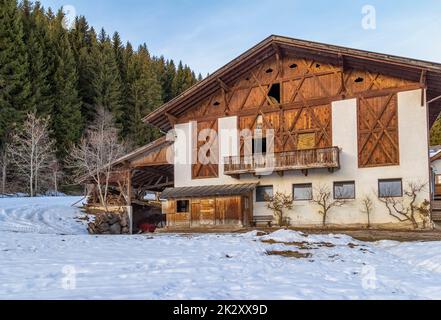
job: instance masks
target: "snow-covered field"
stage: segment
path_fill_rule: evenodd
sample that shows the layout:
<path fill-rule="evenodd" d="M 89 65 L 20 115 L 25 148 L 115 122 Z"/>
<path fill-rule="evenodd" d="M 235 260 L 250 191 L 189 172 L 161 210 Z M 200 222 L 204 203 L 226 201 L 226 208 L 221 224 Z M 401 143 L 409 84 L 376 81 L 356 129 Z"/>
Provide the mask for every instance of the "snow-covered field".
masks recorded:
<path fill-rule="evenodd" d="M 399 243 L 387 241 L 375 243 L 364 243 L 343 235 L 315 236 L 289 231 L 279 231 L 267 236 L 259 237 L 255 233 L 228 235 L 191 235 L 115 236 L 87 236 L 85 223 L 75 218 L 82 212 L 69 206 L 80 198 L 62 198 L 14 199 L 0 199 L 0 299 L 377 299 L 441 299 L 441 243 Z M 311 255 L 304 258 L 284 257 L 277 255 L 268 255 L 267 251 L 287 251 Z"/>

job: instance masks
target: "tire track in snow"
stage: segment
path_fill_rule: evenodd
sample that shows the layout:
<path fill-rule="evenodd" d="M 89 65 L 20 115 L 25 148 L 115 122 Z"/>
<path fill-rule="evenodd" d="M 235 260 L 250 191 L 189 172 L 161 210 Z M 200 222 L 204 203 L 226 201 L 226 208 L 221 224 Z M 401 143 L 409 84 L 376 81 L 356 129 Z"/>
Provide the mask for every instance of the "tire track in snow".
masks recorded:
<path fill-rule="evenodd" d="M 71 235 L 82 234 L 86 234 L 87 232 L 85 224 L 78 222 L 76 218 L 81 215 L 80 209 L 69 206 L 79 198 L 69 197 L 61 198 L 45 198 L 25 199 L 32 204 L 22 205 L 22 199 L 16 198 L 0 199 L 0 231 L 23 233 L 46 234 L 67 234 Z"/>

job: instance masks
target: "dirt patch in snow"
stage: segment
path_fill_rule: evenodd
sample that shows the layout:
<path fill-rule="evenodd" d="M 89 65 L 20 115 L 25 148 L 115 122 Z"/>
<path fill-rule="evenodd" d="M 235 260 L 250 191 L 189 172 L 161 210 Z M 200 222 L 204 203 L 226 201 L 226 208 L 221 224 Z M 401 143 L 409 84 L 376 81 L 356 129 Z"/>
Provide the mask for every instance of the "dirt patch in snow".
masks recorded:
<path fill-rule="evenodd" d="M 310 253 L 303 253 L 296 251 L 267 251 L 266 254 L 270 256 L 280 256 L 288 258 L 303 259 L 307 259 L 312 257 L 312 254 Z"/>
<path fill-rule="evenodd" d="M 302 250 L 311 250 L 318 249 L 323 247 L 330 248 L 334 248 L 335 246 L 334 244 L 325 242 L 314 243 L 304 242 L 286 242 L 278 241 L 271 239 L 267 239 L 269 240 L 261 240 L 262 243 L 274 245 L 276 244 L 280 244 L 288 246 L 293 246 L 297 247 Z"/>

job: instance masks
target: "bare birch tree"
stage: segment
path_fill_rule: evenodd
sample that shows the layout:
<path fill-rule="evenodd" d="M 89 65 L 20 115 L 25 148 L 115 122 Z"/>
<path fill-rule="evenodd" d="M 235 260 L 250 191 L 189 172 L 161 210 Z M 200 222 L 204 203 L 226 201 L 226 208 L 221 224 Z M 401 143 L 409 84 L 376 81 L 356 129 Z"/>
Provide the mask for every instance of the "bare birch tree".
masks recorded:
<path fill-rule="evenodd" d="M 15 167 L 20 175 L 22 175 L 28 182 L 29 194 L 32 198 L 38 192 L 39 186 L 40 174 L 47 170 L 55 157 L 54 151 L 55 149 L 55 143 L 50 137 L 49 125 L 50 117 L 37 117 L 36 113 L 29 113 L 22 127 L 16 130 L 12 136 L 12 140 L 7 150 L 11 157 L 11 162 Z"/>
<path fill-rule="evenodd" d="M 109 184 L 112 173 L 112 169 L 111 165 L 114 161 L 123 156 L 126 150 L 124 143 L 119 141 L 119 131 L 115 125 L 114 120 L 111 113 L 100 107 L 97 112 L 97 116 L 95 121 L 86 131 L 79 144 L 72 149 L 69 161 L 71 166 L 74 170 L 74 174 L 77 179 L 88 177 L 93 180 L 97 188 L 99 198 L 101 205 L 107 209 L 107 200 L 109 188 Z"/>

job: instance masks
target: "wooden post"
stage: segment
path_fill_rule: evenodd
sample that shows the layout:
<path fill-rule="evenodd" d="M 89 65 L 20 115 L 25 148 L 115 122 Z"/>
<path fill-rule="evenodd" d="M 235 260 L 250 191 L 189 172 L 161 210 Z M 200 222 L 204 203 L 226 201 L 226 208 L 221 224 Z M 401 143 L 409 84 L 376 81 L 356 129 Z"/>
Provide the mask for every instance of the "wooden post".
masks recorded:
<path fill-rule="evenodd" d="M 133 233 L 133 209 L 131 201 L 132 197 L 132 170 L 130 169 L 128 169 L 127 174 L 127 211 L 129 223 L 129 234 L 132 235 Z"/>

